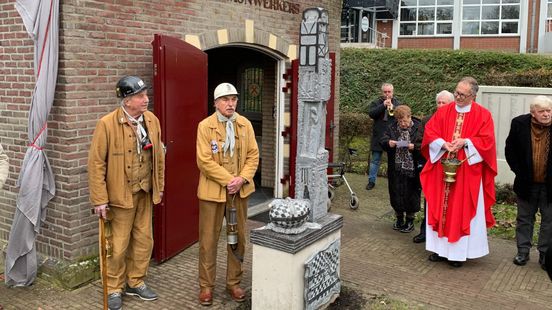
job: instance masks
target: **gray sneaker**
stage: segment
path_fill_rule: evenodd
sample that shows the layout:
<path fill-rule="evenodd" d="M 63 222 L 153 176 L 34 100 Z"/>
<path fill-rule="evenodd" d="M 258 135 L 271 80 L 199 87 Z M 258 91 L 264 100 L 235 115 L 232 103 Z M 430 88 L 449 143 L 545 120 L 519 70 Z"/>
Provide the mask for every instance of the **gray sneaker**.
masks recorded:
<path fill-rule="evenodd" d="M 135 288 L 132 288 L 127 285 L 125 292 L 126 296 L 127 295 L 137 296 L 143 300 L 149 301 L 156 300 L 158 297 L 156 293 L 152 291 L 149 287 L 147 287 L 145 283 L 140 286 Z"/>
<path fill-rule="evenodd" d="M 109 310 L 118 310 L 122 309 L 122 296 L 121 292 L 115 292 L 108 295 L 108 306 Z"/>

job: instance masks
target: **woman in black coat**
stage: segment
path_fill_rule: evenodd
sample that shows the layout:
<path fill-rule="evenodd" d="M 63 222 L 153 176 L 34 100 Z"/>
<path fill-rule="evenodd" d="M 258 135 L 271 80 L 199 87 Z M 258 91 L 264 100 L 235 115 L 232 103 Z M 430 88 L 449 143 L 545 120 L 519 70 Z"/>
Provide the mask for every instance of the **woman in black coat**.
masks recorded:
<path fill-rule="evenodd" d="M 408 233 L 414 230 L 414 221 L 415 213 L 420 210 L 420 205 L 421 187 L 419 179 L 419 173 L 418 162 L 421 156 L 419 151 L 415 150 L 413 142 L 416 136 L 421 122 L 416 118 L 412 118 L 410 108 L 404 104 L 395 109 L 394 115 L 395 119 L 388 127 L 379 143 L 387 153 L 388 161 L 388 184 L 390 203 L 396 214 L 396 221 L 392 228 L 401 232 Z"/>

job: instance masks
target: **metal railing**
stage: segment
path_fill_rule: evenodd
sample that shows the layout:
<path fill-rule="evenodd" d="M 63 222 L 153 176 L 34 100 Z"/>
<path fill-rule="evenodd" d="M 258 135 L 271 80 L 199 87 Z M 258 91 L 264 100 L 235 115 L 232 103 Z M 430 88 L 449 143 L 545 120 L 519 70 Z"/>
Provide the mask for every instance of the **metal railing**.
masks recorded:
<path fill-rule="evenodd" d="M 386 33 L 380 32 L 368 26 L 368 42 L 361 42 L 353 41 L 354 37 L 351 34 L 352 26 L 342 26 L 341 28 L 346 31 L 347 35 L 344 39 L 343 35 L 342 38 L 341 43 L 360 44 L 367 44 L 371 45 L 375 48 L 386 48 L 386 41 L 389 37 Z"/>

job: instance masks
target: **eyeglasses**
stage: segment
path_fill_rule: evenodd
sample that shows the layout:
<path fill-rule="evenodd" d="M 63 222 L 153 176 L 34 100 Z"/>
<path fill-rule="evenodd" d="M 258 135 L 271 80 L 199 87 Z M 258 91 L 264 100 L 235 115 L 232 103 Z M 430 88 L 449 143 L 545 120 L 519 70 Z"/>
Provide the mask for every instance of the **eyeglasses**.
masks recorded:
<path fill-rule="evenodd" d="M 461 99 L 465 99 L 472 96 L 472 94 L 463 94 L 456 91 L 453 93 L 455 98 L 456 97 L 457 97 Z"/>

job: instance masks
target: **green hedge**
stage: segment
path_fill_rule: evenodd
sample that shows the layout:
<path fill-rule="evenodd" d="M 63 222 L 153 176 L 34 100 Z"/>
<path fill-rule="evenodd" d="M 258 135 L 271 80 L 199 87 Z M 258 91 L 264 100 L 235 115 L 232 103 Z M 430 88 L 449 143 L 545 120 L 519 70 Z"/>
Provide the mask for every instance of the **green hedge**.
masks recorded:
<path fill-rule="evenodd" d="M 477 79 L 480 85 L 511 86 L 540 87 L 552 87 L 552 58 L 539 55 L 506 53 L 495 52 L 407 49 L 366 49 L 344 48 L 341 52 L 341 73 L 340 108 L 347 111 L 362 112 L 367 112 L 367 106 L 373 99 L 380 95 L 380 87 L 383 82 L 391 82 L 395 88 L 395 95 L 405 103 L 412 107 L 414 114 L 418 115 L 432 113 L 436 93 L 444 89 L 453 91 L 459 79 L 465 76 L 472 76 Z"/>

